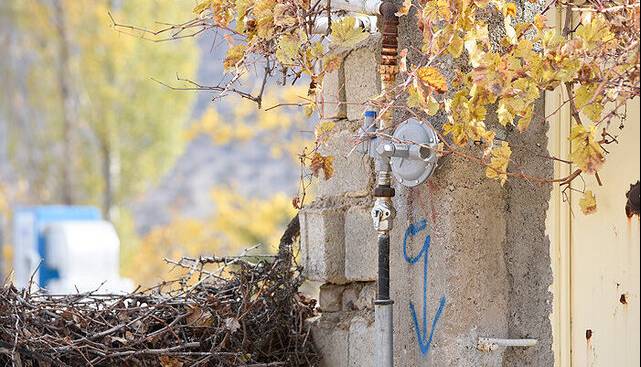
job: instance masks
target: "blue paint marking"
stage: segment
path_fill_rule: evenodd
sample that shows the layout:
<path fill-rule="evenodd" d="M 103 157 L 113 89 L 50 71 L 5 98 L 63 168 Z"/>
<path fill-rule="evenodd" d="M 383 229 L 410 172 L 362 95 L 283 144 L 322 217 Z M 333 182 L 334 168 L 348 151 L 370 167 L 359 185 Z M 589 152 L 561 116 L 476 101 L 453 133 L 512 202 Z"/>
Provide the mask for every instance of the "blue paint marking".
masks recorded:
<path fill-rule="evenodd" d="M 429 235 L 426 236 L 424 241 L 423 246 L 417 255 L 413 257 L 408 255 L 407 248 L 408 239 L 417 235 L 427 229 L 427 222 L 424 218 L 416 223 L 410 224 L 405 233 L 403 244 L 403 254 L 405 261 L 412 265 L 416 264 L 423 257 L 423 294 L 422 317 L 422 330 L 418 318 L 415 306 L 411 301 L 409 306 L 413 319 L 414 325 L 419 347 L 423 355 L 427 355 L 430 349 L 436 327 L 444 309 L 446 301 L 446 296 L 441 296 L 438 308 L 432 321 L 429 336 L 427 334 L 427 326 L 428 322 L 427 317 L 427 291 L 428 269 L 428 258 L 431 239 Z"/>

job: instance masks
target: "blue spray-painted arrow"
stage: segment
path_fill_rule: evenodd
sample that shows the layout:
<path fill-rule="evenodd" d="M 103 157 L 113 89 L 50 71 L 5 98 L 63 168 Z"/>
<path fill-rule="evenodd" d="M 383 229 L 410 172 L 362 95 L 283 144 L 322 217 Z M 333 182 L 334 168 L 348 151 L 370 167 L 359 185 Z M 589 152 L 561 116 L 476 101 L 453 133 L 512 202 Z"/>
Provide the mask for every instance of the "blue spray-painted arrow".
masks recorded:
<path fill-rule="evenodd" d="M 403 244 L 403 254 L 405 261 L 412 265 L 416 264 L 423 257 L 423 294 L 422 317 L 422 329 L 421 329 L 414 304 L 410 301 L 409 307 L 412 315 L 416 334 L 419 347 L 423 355 L 427 355 L 430 349 L 435 330 L 438 322 L 441 316 L 445 306 L 446 300 L 446 296 L 441 296 L 438 308 L 431 325 L 429 336 L 427 334 L 427 292 L 428 270 L 428 258 L 431 239 L 429 235 L 426 236 L 422 247 L 418 254 L 414 257 L 409 256 L 407 252 L 407 243 L 409 238 L 415 236 L 427 228 L 427 221 L 424 218 L 416 223 L 410 224 L 405 233 Z"/>

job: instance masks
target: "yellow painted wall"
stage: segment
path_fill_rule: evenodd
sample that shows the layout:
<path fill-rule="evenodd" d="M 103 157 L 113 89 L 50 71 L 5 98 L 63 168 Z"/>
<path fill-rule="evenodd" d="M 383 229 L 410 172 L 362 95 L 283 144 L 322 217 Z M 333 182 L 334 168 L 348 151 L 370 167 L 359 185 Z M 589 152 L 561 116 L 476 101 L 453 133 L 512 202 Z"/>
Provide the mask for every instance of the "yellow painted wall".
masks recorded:
<path fill-rule="evenodd" d="M 597 213 L 587 216 L 581 213 L 578 202 L 582 194 L 576 191 L 561 192 L 558 187 L 554 187 L 547 218 L 547 231 L 551 241 L 551 250 L 554 281 L 551 290 L 554 295 L 554 306 L 551 318 L 554 336 L 555 365 L 563 367 L 617 367 L 640 366 L 640 302 L 639 289 L 640 267 L 640 222 L 638 216 L 630 219 L 625 215 L 625 193 L 640 176 L 639 100 L 628 104 L 628 118 L 618 144 L 611 144 L 606 164 L 600 173 L 604 185 L 599 187 L 594 177 L 588 176 L 584 185 L 595 193 L 598 205 Z M 550 120 L 549 145 L 550 154 L 561 157 L 567 157 L 570 149 L 569 141 L 570 115 L 566 105 Z M 556 110 L 567 97 L 560 89 L 546 95 L 546 114 Z M 559 178 L 566 175 L 573 169 L 567 165 L 555 162 L 555 173 Z M 581 180 L 573 182 L 573 188 L 583 190 L 584 186 Z M 591 330 L 591 338 L 586 338 L 587 330 Z M 621 303 L 624 294 L 626 304 Z"/>

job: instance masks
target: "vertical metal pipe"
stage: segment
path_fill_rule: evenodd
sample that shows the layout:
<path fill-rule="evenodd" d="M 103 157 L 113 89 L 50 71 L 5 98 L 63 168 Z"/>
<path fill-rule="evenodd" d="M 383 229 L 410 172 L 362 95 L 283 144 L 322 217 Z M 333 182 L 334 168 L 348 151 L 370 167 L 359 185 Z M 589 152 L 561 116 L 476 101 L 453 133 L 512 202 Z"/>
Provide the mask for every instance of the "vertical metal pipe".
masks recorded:
<path fill-rule="evenodd" d="M 377 367 L 393 367 L 393 302 L 388 300 L 387 303 L 375 303 L 375 322 L 377 342 Z"/>
<path fill-rule="evenodd" d="M 377 301 L 390 301 L 390 244 L 389 233 L 384 234 L 379 234 L 378 239 L 378 290 Z"/>
<path fill-rule="evenodd" d="M 395 215 L 392 200 L 395 191 L 391 186 L 391 169 L 388 157 L 379 156 L 376 161 L 377 179 L 377 185 L 374 190 L 375 200 L 373 214 L 376 228 L 379 234 L 378 241 L 378 296 L 375 302 L 375 320 L 377 335 L 377 366 L 384 367 L 393 367 L 393 302 L 390 297 L 390 233 Z M 398 6 L 391 0 L 384 0 L 378 10 L 382 17 L 382 43 L 380 72 L 381 80 L 381 92 L 385 95 L 393 88 L 398 72 L 397 58 L 398 52 L 398 25 L 399 21 L 397 16 Z M 393 115 L 391 109 L 387 109 L 380 118 L 379 131 L 383 131 L 393 126 Z M 381 212 L 386 213 L 383 225 L 375 218 L 382 218 Z"/>
<path fill-rule="evenodd" d="M 390 244 L 389 233 L 380 233 L 378 239 L 378 290 L 377 299 L 375 302 L 375 318 L 377 345 L 377 356 L 378 366 L 385 367 L 393 367 L 393 302 L 390 298 L 390 269 L 389 264 Z"/>

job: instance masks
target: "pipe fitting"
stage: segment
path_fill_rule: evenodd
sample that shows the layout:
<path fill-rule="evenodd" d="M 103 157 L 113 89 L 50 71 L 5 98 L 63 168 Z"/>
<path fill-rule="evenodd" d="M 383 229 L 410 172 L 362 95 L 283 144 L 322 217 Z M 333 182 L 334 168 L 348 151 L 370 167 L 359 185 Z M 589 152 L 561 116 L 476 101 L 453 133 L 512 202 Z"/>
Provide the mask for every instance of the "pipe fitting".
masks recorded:
<path fill-rule="evenodd" d="M 533 347 L 538 343 L 538 339 L 511 339 L 491 338 L 487 338 L 479 337 L 477 345 L 477 350 L 485 352 L 490 352 L 496 350 L 501 347 Z"/>
<path fill-rule="evenodd" d="M 371 211 L 372 220 L 373 220 L 374 227 L 377 232 L 385 234 L 392 230 L 393 226 L 393 221 L 396 215 L 396 212 L 391 201 L 391 197 L 378 197 L 375 201 L 374 205 Z"/>

